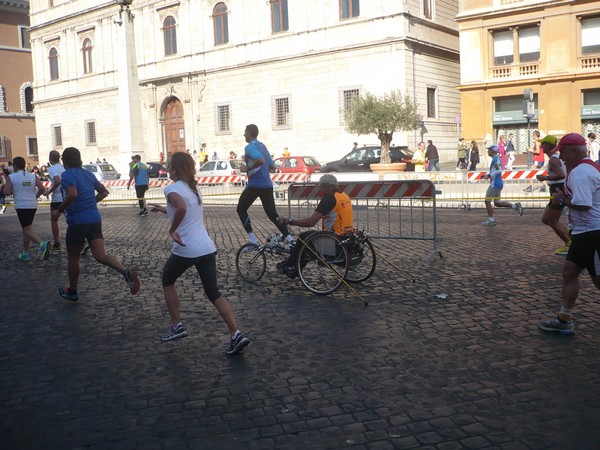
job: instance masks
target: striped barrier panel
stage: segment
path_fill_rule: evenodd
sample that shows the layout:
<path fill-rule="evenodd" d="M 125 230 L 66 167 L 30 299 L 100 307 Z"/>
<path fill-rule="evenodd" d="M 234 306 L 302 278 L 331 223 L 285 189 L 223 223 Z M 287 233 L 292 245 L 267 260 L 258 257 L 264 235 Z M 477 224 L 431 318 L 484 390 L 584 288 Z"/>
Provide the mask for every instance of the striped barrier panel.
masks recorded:
<path fill-rule="evenodd" d="M 339 183 L 339 189 L 347 194 L 353 202 L 353 212 L 355 227 L 366 231 L 371 238 L 433 241 L 433 249 L 428 256 L 431 261 L 435 255 L 442 256 L 437 247 L 436 202 L 436 189 L 432 180 L 419 180 L 383 181 L 360 181 Z M 311 216 L 323 195 L 317 183 L 291 184 L 288 189 L 288 216 L 298 218 Z"/>
<path fill-rule="evenodd" d="M 536 175 L 546 175 L 548 171 L 544 170 L 515 170 L 511 171 L 502 171 L 502 180 L 528 180 L 535 179 Z M 484 175 L 488 173 L 487 171 L 483 172 L 467 172 L 467 180 L 472 181 L 481 180 Z"/>

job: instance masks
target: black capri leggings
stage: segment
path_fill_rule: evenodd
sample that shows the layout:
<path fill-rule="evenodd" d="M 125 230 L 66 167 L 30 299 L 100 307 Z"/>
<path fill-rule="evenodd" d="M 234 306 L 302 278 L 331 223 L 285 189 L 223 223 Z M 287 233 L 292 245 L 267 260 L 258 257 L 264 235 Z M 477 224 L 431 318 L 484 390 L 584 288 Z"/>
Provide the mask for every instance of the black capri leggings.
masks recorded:
<path fill-rule="evenodd" d="M 270 220 L 275 224 L 284 237 L 288 235 L 289 233 L 287 226 L 278 224 L 276 220 L 278 216 L 273 195 L 273 188 L 264 188 L 246 187 L 240 196 L 237 207 L 237 212 L 245 230 L 249 233 L 253 231 L 250 218 L 247 212 L 249 208 L 257 198 L 260 198 L 265 212 Z"/>
<path fill-rule="evenodd" d="M 201 279 L 204 290 L 209 300 L 213 302 L 218 299 L 221 295 L 218 289 L 217 282 L 216 259 L 216 253 L 213 253 L 195 258 L 186 258 L 172 254 L 168 259 L 163 269 L 162 282 L 162 287 L 173 286 L 178 278 L 190 267 L 194 265 Z"/>

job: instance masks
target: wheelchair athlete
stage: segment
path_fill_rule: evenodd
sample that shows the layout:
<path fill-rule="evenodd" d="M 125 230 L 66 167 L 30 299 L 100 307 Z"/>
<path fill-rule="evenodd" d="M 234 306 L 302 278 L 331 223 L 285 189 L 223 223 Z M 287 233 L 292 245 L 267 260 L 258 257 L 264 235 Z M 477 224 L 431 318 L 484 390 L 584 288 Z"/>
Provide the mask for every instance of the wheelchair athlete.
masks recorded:
<path fill-rule="evenodd" d="M 343 192 L 339 192 L 339 187 L 338 182 L 335 176 L 330 174 L 324 174 L 319 181 L 319 186 L 323 196 L 315 211 L 310 217 L 301 219 L 285 218 L 277 218 L 278 223 L 285 225 L 291 225 L 310 228 L 315 226 L 320 220 L 324 218 L 324 230 L 332 231 L 340 235 L 344 235 L 353 232 L 353 223 L 352 204 L 348 195 Z M 277 265 L 277 269 L 281 272 L 286 274 L 290 278 L 294 278 L 297 274 L 296 262 L 298 258 L 302 245 L 300 239 L 297 244 L 293 249 L 289 258 Z M 318 231 L 313 230 L 300 233 L 299 237 L 303 242 L 311 235 Z"/>

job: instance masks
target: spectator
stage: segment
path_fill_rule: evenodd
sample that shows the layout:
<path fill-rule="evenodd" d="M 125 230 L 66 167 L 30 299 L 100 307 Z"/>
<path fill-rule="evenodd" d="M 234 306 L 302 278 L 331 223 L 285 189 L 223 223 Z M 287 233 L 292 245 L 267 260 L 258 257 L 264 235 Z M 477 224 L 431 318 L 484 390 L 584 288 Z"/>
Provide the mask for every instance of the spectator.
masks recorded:
<path fill-rule="evenodd" d="M 283 157 L 288 157 L 290 156 L 290 152 L 288 148 L 289 147 L 284 147 L 284 150 L 282 154 Z"/>
<path fill-rule="evenodd" d="M 470 167 L 469 168 L 470 171 L 474 171 L 476 170 L 476 166 L 480 163 L 480 155 L 478 145 L 473 139 L 471 142 L 471 146 L 469 154 Z"/>
<path fill-rule="evenodd" d="M 420 142 L 417 147 L 411 159 L 415 167 L 415 172 L 425 172 L 425 167 L 426 159 L 424 150 L 425 150 L 425 142 Z"/>
<path fill-rule="evenodd" d="M 458 142 L 457 151 L 457 159 L 456 170 L 466 169 L 467 146 L 464 142 L 464 138 L 461 137 Z"/>
<path fill-rule="evenodd" d="M 513 170 L 513 166 L 515 159 L 515 155 L 516 151 L 514 146 L 513 139 L 514 136 L 511 132 L 508 136 L 508 139 L 506 143 L 507 162 L 506 167 L 507 170 Z"/>
<path fill-rule="evenodd" d="M 233 160 L 237 159 L 237 155 L 234 151 L 230 151 L 229 155 L 229 159 L 232 160 Z"/>
<path fill-rule="evenodd" d="M 503 171 L 506 167 L 507 159 L 506 148 L 506 144 L 505 146 L 506 139 L 505 135 L 501 134 L 498 139 L 498 143 L 497 145 L 499 150 L 499 154 L 501 161 Z"/>
<path fill-rule="evenodd" d="M 439 161 L 439 155 L 437 147 L 432 143 L 432 140 L 427 140 L 428 143 L 425 155 L 425 158 L 427 162 L 427 170 L 430 171 L 434 170 L 438 171 L 440 170 Z"/>
<path fill-rule="evenodd" d="M 587 134 L 588 140 L 588 146 L 589 156 L 592 161 L 599 162 L 600 160 L 600 143 L 597 139 L 596 134 L 591 132 Z"/>
<path fill-rule="evenodd" d="M 216 151 L 215 151 L 212 156 L 211 159 L 214 160 L 218 160 L 218 156 Z"/>

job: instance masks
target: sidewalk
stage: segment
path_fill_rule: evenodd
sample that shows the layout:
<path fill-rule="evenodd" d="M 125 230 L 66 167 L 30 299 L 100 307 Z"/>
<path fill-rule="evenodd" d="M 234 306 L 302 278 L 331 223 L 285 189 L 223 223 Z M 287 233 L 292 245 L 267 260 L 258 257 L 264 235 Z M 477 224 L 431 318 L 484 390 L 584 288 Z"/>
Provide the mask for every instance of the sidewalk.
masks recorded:
<path fill-rule="evenodd" d="M 107 251 L 139 267 L 143 288 L 138 296 L 129 296 L 121 276 L 95 263 L 90 255 L 82 259 L 80 282 L 83 291 L 79 305 L 67 304 L 55 294 L 66 279 L 66 250 L 54 254 L 44 262 L 33 252 L 33 261 L 25 264 L 15 258 L 21 244 L 20 228 L 14 210 L 0 217 L 2 252 L 0 314 L 0 441 L 6 449 L 176 449 L 339 448 L 376 449 L 408 448 L 593 449 L 600 443 L 600 296 L 587 276 L 582 276 L 582 291 L 574 312 L 578 334 L 564 337 L 537 329 L 538 320 L 552 316 L 559 306 L 562 259 L 552 253 L 561 243 L 541 221 L 542 210 L 526 210 L 523 218 L 508 210 L 496 211 L 497 227 L 481 227 L 484 211 L 438 210 L 441 260 L 427 261 L 432 242 L 375 241 L 379 259 L 374 278 L 355 288 L 371 302 L 367 308 L 346 287 L 324 298 L 312 295 L 297 281 L 274 274 L 275 260 L 269 258 L 269 269 L 259 285 L 243 285 L 235 274 L 235 252 L 245 237 L 234 207 L 208 205 L 205 209 L 206 226 L 219 248 L 218 265 L 222 293 L 231 301 L 241 328 L 252 342 L 238 358 L 223 355 L 228 332 L 204 294 L 197 274 L 190 270 L 179 281 L 183 318 L 191 336 L 165 344 L 158 338 L 169 324 L 159 278 L 170 249 L 165 215 L 136 216 L 134 206 L 102 208 Z M 275 230 L 258 206 L 249 211 L 260 238 Z M 44 238 L 50 235 L 49 212 L 43 207 L 33 223 Z M 403 269 L 396 273 L 388 260 Z M 445 301 L 435 296 L 447 292 Z"/>

